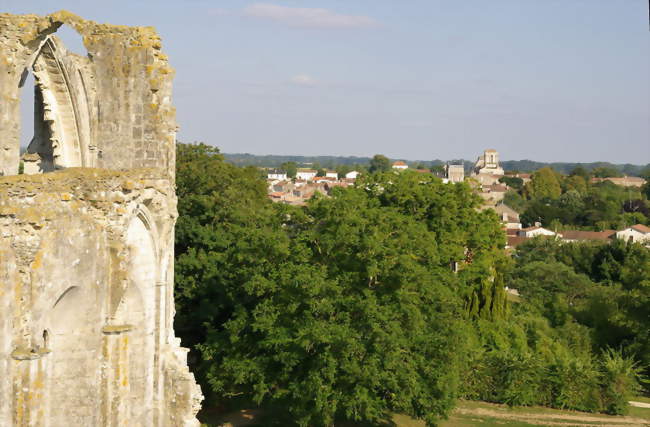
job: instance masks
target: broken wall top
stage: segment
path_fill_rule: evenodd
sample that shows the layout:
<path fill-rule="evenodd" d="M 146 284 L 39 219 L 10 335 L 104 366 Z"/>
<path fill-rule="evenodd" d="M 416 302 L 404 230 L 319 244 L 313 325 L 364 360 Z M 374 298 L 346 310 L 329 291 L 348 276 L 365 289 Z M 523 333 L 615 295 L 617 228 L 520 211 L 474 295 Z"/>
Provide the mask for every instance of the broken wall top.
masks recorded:
<path fill-rule="evenodd" d="M 61 167 L 97 167 L 120 170 L 140 167 L 155 168 L 167 175 L 173 176 L 176 125 L 174 109 L 171 102 L 173 71 L 161 49 L 160 39 L 153 27 L 132 27 L 102 24 L 85 20 L 65 10 L 46 16 L 0 14 L 0 150 L 0 175 L 14 175 L 18 172 L 20 136 L 20 86 L 28 69 L 34 73 L 38 85 L 43 91 L 47 122 L 51 126 L 53 151 Z M 67 24 L 82 36 L 88 55 L 84 57 L 68 52 L 58 38 L 52 36 L 62 24 Z"/>

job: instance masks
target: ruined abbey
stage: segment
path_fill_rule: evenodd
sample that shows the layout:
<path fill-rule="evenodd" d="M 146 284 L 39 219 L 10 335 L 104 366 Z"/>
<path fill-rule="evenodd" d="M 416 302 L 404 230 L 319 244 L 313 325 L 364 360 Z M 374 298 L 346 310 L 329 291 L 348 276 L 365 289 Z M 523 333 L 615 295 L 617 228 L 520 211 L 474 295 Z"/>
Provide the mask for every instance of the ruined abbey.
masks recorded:
<path fill-rule="evenodd" d="M 174 183 L 176 121 L 171 99 L 173 71 L 161 49 L 160 39 L 153 28 L 116 26 L 94 23 L 64 11 L 47 16 L 0 14 L 0 426 L 194 426 L 202 397 L 186 362 L 187 353 L 174 333 L 173 251 L 176 202 Z M 20 149 L 20 90 L 29 71 L 35 77 L 34 137 L 23 153 Z M 81 34 L 88 56 L 71 54 L 55 35 L 60 25 L 68 25 Z"/>

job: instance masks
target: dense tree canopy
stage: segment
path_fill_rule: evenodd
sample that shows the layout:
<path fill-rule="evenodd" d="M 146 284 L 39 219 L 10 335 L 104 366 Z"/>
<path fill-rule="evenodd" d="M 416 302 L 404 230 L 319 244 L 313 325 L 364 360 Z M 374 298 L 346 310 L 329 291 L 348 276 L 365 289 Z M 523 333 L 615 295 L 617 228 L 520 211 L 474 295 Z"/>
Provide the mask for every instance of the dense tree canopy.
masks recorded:
<path fill-rule="evenodd" d="M 390 171 L 391 167 L 390 160 L 385 156 L 380 154 L 376 154 L 370 161 L 369 166 L 369 173 L 382 172 Z"/>
<path fill-rule="evenodd" d="M 548 167 L 545 167 L 538 170 L 533 174 L 532 179 L 527 186 L 527 191 L 531 198 L 542 199 L 546 198 L 551 199 L 555 199 L 559 197 L 561 193 L 561 187 L 559 182 L 557 173 L 552 169 Z"/>
<path fill-rule="evenodd" d="M 377 421 L 389 411 L 402 412 L 431 422 L 450 411 L 458 389 L 465 308 L 475 292 L 492 295 L 497 267 L 491 255 L 503 242 L 495 214 L 476 212 L 477 199 L 465 185 L 444 185 L 440 179 L 411 172 L 374 174 L 356 188 L 337 189 L 330 198 L 315 198 L 303 209 L 271 204 L 265 197 L 263 186 L 250 171 L 225 164 L 215 150 L 203 145 L 179 146 L 177 160 L 180 216 L 177 228 L 177 297 L 179 330 L 200 353 L 197 368 L 216 396 L 233 396 L 243 393 L 258 402 L 282 402 L 303 425 L 328 425 L 336 418 Z M 499 304 L 483 301 L 479 308 L 486 313 L 504 311 L 503 298 Z M 451 263 L 464 264 L 470 256 L 473 263 L 455 275 Z"/>
<path fill-rule="evenodd" d="M 450 412 L 457 396 L 513 404 L 534 404 L 622 413 L 634 384 L 633 361 L 606 348 L 620 346 L 645 363 L 648 351 L 648 254 L 637 247 L 619 244 L 606 247 L 558 246 L 544 242 L 522 247 L 513 263 L 503 252 L 504 235 L 496 213 L 478 210 L 479 200 L 467 184 L 445 184 L 433 175 L 379 170 L 358 179 L 355 187 L 333 189 L 329 197 L 317 195 L 302 208 L 269 202 L 265 185 L 254 168 L 239 168 L 225 162 L 217 150 L 207 145 L 177 145 L 177 187 L 179 216 L 176 231 L 176 330 L 191 350 L 190 361 L 208 399 L 206 405 L 224 404 L 240 397 L 261 406 L 275 405 L 291 415 L 290 422 L 305 426 L 331 426 L 337 419 L 378 423 L 394 411 L 425 420 L 430 426 Z M 572 189 L 556 199 L 565 206 L 582 206 L 578 190 Z M 524 301 L 512 307 L 508 304 L 504 286 L 520 288 Z"/>
<path fill-rule="evenodd" d="M 504 203 L 521 213 L 521 221 L 526 227 L 540 221 L 543 226 L 561 230 L 572 229 L 581 229 L 599 231 L 611 229 L 621 229 L 638 223 L 650 225 L 650 203 L 649 198 L 650 184 L 646 183 L 642 188 L 621 186 L 609 181 L 592 183 L 590 173 L 582 167 L 575 167 L 569 176 L 562 175 L 549 168 L 540 169 L 532 175 L 532 180 L 521 189 L 511 178 L 502 178 L 510 187 L 504 198 Z"/>

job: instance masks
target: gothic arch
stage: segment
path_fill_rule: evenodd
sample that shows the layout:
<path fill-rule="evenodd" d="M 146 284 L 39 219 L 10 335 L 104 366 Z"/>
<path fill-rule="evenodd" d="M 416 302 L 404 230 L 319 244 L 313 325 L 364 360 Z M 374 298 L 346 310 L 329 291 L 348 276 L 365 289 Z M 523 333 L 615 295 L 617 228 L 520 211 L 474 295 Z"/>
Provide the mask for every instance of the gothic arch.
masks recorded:
<path fill-rule="evenodd" d="M 128 396 L 127 410 L 130 422 L 136 425 L 145 425 L 145 420 L 150 419 L 153 399 L 154 358 L 156 317 L 155 296 L 158 271 L 158 260 L 153 223 L 145 207 L 140 205 L 135 211 L 126 229 L 125 242 L 129 252 L 129 260 L 127 286 L 122 295 L 114 314 L 112 322 L 117 325 L 122 325 L 128 334 L 128 344 L 126 349 Z"/>
<path fill-rule="evenodd" d="M 35 96 L 35 135 L 23 158 L 26 173 L 46 172 L 62 168 L 92 166 L 94 162 L 90 142 L 91 133 L 89 96 L 81 65 L 87 59 L 68 53 L 62 42 L 55 35 L 47 35 L 32 55 L 21 77 L 20 87 L 24 82 L 28 69 L 32 70 L 36 81 Z"/>
<path fill-rule="evenodd" d="M 70 401 L 83 401 L 99 387 L 100 382 L 98 357 L 92 357 L 99 341 L 97 334 L 97 325 L 100 319 L 87 289 L 79 286 L 71 286 L 60 295 L 47 314 L 47 319 L 42 329 L 38 330 L 35 337 L 38 346 L 46 352 L 47 374 L 45 379 L 48 393 L 53 396 L 65 396 Z M 49 417 L 53 425 L 65 425 L 70 417 L 70 410 L 58 405 L 50 405 Z M 90 420 L 96 418 L 97 407 L 87 405 L 78 409 L 78 414 L 82 414 Z M 86 377 L 86 381 L 82 382 L 78 379 Z"/>

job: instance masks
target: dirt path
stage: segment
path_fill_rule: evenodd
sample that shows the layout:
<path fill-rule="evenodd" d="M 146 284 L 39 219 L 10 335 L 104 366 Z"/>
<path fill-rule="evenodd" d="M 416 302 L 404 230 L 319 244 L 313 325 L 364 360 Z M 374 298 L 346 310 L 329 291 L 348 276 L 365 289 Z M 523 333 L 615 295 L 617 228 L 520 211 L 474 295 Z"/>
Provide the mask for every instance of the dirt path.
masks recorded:
<path fill-rule="evenodd" d="M 467 416 L 490 417 L 500 419 L 518 421 L 539 425 L 550 426 L 577 426 L 584 427 L 588 426 L 599 427 L 607 426 L 616 427 L 628 427 L 633 426 L 646 427 L 650 425 L 648 421 L 640 418 L 628 417 L 599 416 L 595 415 L 575 413 L 557 413 L 531 412 L 514 412 L 505 410 L 497 405 L 493 408 L 487 408 L 483 407 L 475 408 L 460 407 L 455 410 L 455 413 Z"/>
<path fill-rule="evenodd" d="M 639 402 L 635 401 L 629 401 L 630 406 L 638 407 L 643 408 L 649 408 L 650 410 L 650 403 Z"/>

